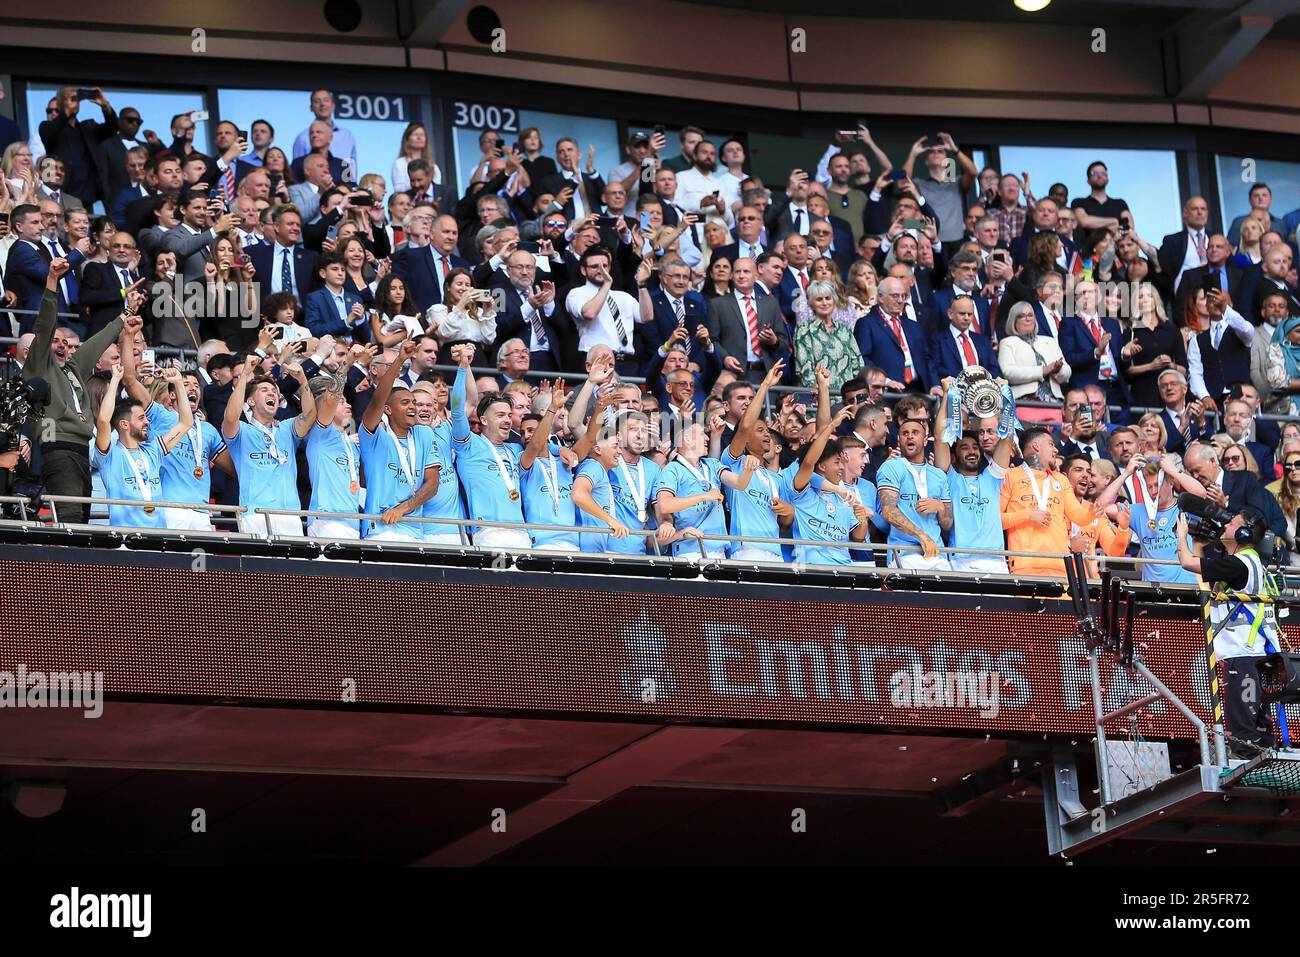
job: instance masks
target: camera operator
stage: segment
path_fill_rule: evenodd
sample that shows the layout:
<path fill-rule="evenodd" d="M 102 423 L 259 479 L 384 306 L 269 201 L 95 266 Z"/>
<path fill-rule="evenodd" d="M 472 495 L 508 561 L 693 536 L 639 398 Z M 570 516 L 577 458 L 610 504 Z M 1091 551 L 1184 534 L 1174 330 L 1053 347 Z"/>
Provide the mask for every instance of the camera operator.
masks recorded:
<path fill-rule="evenodd" d="M 1261 515 L 1243 509 L 1222 527 L 1218 540 L 1207 545 L 1196 539 L 1191 550 L 1187 544 L 1188 522 L 1186 514 L 1180 514 L 1177 521 L 1177 557 L 1183 568 L 1209 581 L 1215 593 L 1210 608 L 1216 658 L 1222 660 L 1227 677 L 1225 704 L 1232 752 L 1247 759 L 1275 744 L 1266 708 L 1261 705 L 1262 691 L 1258 660 L 1276 649 L 1279 629 L 1272 602 L 1239 601 L 1224 592 L 1231 590 L 1257 595 L 1277 593 L 1256 549 L 1268 531 Z"/>

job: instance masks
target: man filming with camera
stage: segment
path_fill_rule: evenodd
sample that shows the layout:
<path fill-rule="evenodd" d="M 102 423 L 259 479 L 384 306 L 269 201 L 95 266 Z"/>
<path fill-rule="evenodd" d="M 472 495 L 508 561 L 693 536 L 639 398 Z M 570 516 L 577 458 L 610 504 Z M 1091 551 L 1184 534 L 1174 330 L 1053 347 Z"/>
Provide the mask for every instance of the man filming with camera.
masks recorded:
<path fill-rule="evenodd" d="M 1240 601 L 1230 593 L 1235 591 L 1254 596 L 1278 594 L 1257 550 L 1268 531 L 1262 516 L 1245 509 L 1227 519 L 1227 510 L 1216 509 L 1208 499 L 1200 500 L 1207 508 L 1190 510 L 1201 517 L 1192 550 L 1187 546 L 1188 521 L 1186 504 L 1177 521 L 1177 558 L 1182 567 L 1208 581 L 1215 592 L 1209 609 L 1216 657 L 1223 661 L 1227 682 L 1225 702 L 1231 750 L 1239 757 L 1248 758 L 1275 746 L 1267 709 L 1262 704 L 1262 686 L 1258 665 L 1261 658 L 1276 650 L 1279 629 L 1273 601 Z M 1206 516 L 1210 510 L 1221 514 Z M 1209 538 L 1218 530 L 1217 540 Z M 1182 500 L 1198 497 L 1183 495 Z"/>

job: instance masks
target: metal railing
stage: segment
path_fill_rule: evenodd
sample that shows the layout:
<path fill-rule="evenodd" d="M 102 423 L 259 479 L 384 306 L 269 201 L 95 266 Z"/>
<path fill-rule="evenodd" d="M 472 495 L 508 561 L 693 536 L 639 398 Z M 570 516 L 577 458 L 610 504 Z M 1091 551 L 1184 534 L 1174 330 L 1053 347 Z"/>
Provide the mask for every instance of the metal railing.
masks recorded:
<path fill-rule="evenodd" d="M 18 505 L 22 517 L 18 523 L 34 526 L 124 532 L 151 537 L 174 535 L 187 540 L 206 537 L 227 541 L 289 541 L 335 543 L 373 547 L 376 551 L 447 546 L 430 540 L 377 541 L 363 537 L 345 538 L 285 534 L 274 530 L 272 517 L 280 515 L 345 522 L 380 522 L 375 514 L 304 509 L 279 509 L 188 502 L 131 500 L 81 496 L 41 495 L 41 500 L 50 506 L 50 523 L 29 516 L 29 499 L 17 496 L 0 496 L 0 504 Z M 86 523 L 69 523 L 59 520 L 58 504 L 170 508 L 200 511 L 231 517 L 264 516 L 265 532 L 190 529 Z M 919 545 L 890 543 L 817 540 L 707 533 L 700 537 L 690 536 L 696 554 L 672 556 L 693 561 L 723 562 L 745 567 L 790 569 L 793 564 L 774 554 L 773 560 L 718 558 L 709 543 L 786 546 L 803 548 L 887 553 L 893 555 L 923 553 Z M 514 547 L 476 543 L 473 534 L 484 528 L 583 535 L 613 536 L 613 531 L 606 526 L 578 526 L 405 515 L 397 524 L 453 526 L 461 542 L 455 547 L 478 552 L 546 555 L 552 557 L 557 553 L 542 546 Z M 968 580 L 1009 577 L 1010 573 L 955 569 L 913 569 L 893 564 L 883 567 L 865 563 L 810 563 L 821 570 L 838 572 L 874 570 L 892 573 L 921 571 L 928 575 L 953 575 Z M 1028 558 L 1064 562 L 1069 553 L 945 546 L 936 546 L 940 555 L 967 555 L 1008 558 Z M 627 529 L 627 534 L 648 539 L 650 552 L 583 553 L 613 555 L 621 559 L 649 561 L 665 558 L 661 543 L 656 529 Z M 1111 556 L 1099 553 L 1087 556 L 1099 569 L 1111 566 L 1178 566 L 1178 561 L 1130 556 Z M 1152 582 L 1159 587 L 1192 590 L 1192 586 L 1171 582 Z M 807 570 L 809 563 L 796 561 L 794 565 Z M 688 541 L 678 537 L 673 543 Z"/>

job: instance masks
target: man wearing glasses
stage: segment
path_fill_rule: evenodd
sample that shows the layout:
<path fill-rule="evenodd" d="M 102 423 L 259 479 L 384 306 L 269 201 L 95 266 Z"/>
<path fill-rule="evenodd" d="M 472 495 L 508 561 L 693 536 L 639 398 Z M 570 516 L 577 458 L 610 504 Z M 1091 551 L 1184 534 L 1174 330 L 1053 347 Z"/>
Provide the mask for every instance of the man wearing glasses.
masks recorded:
<path fill-rule="evenodd" d="M 58 91 L 56 114 L 41 123 L 38 130 L 47 155 L 56 155 L 62 159 L 67 170 L 65 189 L 87 206 L 112 197 L 105 189 L 100 146 L 118 131 L 118 118 L 99 87 L 94 87 L 91 101 L 101 108 L 103 121 L 79 120 L 80 98 L 76 87 L 64 87 Z"/>
<path fill-rule="evenodd" d="M 127 165 L 128 150 L 145 147 L 138 135 L 142 122 L 140 111 L 132 107 L 125 107 L 118 116 L 119 131 L 104 141 L 99 148 L 102 177 L 101 184 L 106 202 L 108 198 L 114 197 L 123 189 L 140 180 L 142 176 L 133 180 L 128 174 Z"/>
<path fill-rule="evenodd" d="M 553 320 L 555 309 L 555 284 L 549 281 L 536 282 L 537 267 L 533 252 L 515 248 L 506 259 L 507 283 L 493 283 L 494 291 L 499 289 L 497 317 L 497 341 L 503 345 L 512 339 L 521 339 L 527 346 L 530 367 L 533 371 L 555 372 L 561 368 L 560 342 Z"/>
<path fill-rule="evenodd" d="M 86 332 L 93 335 L 116 319 L 122 310 L 128 289 L 140 279 L 139 269 L 140 255 L 135 242 L 130 234 L 120 231 L 115 233 L 108 247 L 108 262 L 87 261 L 83 267 L 78 301 L 86 317 Z"/>

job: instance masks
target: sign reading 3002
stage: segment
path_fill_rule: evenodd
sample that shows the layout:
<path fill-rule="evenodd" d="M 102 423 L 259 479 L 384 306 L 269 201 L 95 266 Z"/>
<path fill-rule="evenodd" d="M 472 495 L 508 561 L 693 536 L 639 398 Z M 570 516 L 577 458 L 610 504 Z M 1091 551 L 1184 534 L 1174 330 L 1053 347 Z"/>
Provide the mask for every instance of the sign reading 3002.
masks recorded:
<path fill-rule="evenodd" d="M 478 130 L 493 130 L 503 133 L 518 133 L 518 111 L 514 108 L 456 101 L 453 104 L 453 126 Z"/>

